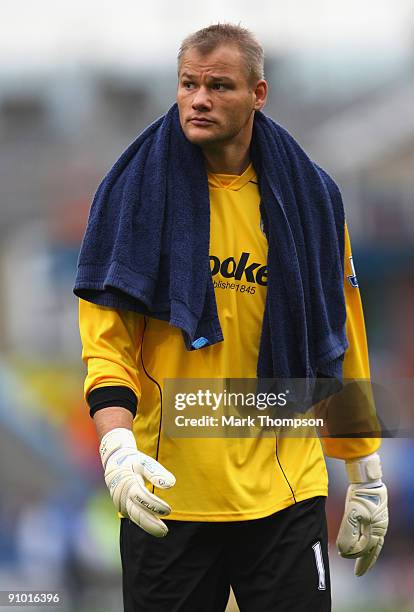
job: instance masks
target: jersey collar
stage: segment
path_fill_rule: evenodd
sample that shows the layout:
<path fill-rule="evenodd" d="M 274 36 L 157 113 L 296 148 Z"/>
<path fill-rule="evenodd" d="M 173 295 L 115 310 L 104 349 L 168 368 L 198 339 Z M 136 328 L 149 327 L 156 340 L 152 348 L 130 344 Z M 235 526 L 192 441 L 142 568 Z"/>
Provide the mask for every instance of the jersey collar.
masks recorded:
<path fill-rule="evenodd" d="M 244 172 L 240 175 L 234 175 L 208 172 L 208 183 L 210 188 L 223 189 L 235 191 L 239 190 L 246 185 L 249 181 L 257 182 L 257 176 L 251 162 Z"/>

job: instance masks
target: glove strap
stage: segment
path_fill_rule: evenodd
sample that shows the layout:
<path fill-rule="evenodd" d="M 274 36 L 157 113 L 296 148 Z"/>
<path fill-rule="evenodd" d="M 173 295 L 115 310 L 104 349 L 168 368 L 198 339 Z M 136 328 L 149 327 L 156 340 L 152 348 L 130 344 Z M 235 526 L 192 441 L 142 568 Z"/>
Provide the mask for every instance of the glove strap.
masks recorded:
<path fill-rule="evenodd" d="M 375 481 L 380 481 L 382 477 L 382 472 L 380 458 L 377 452 L 367 456 L 353 461 L 346 461 L 346 469 L 350 483 L 353 484 L 369 483 Z"/>
<path fill-rule="evenodd" d="M 105 434 L 102 439 L 100 444 L 99 451 L 104 469 L 105 469 L 108 459 L 113 453 L 121 448 L 130 448 L 136 451 L 137 449 L 135 438 L 133 432 L 126 428 L 114 428 Z"/>

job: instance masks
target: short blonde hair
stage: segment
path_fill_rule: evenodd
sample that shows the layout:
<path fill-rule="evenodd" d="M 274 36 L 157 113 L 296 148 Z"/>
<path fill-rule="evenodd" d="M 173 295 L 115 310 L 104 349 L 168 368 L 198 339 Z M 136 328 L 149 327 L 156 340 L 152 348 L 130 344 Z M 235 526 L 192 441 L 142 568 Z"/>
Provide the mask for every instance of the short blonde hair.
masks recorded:
<path fill-rule="evenodd" d="M 191 48 L 195 48 L 203 55 L 209 53 L 222 44 L 232 44 L 237 46 L 242 56 L 246 66 L 248 79 L 252 83 L 264 78 L 264 52 L 262 47 L 255 37 L 249 30 L 238 25 L 227 23 L 218 23 L 199 30 L 187 36 L 182 42 L 177 56 L 179 72 L 184 54 Z"/>

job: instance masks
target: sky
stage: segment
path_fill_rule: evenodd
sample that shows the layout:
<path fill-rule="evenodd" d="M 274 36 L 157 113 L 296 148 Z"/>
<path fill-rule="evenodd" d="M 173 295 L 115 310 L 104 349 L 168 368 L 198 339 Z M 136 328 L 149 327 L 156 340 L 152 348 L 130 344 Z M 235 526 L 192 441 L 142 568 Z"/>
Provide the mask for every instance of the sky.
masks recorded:
<path fill-rule="evenodd" d="M 180 40 L 189 33 L 216 21 L 239 22 L 253 31 L 263 43 L 266 52 L 284 51 L 329 50 L 340 47 L 372 52 L 406 54 L 411 47 L 414 30 L 414 0 L 307 0 L 209 0 L 203 3 L 187 0 L 73 0 L 66 2 L 55 0 L 2 0 L 2 33 L 0 37 L 0 69 L 26 71 L 59 66 L 71 67 L 79 65 L 140 65 L 161 64 L 174 60 Z"/>

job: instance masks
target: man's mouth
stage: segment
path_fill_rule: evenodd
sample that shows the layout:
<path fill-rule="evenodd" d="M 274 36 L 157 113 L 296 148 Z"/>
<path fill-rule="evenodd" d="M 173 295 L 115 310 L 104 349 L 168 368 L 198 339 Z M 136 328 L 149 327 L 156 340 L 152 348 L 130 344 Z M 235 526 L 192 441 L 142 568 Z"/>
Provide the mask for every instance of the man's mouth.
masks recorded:
<path fill-rule="evenodd" d="M 204 117 L 192 117 L 190 120 L 190 121 L 193 125 L 200 126 L 204 126 L 209 125 L 213 123 L 214 122 Z"/>

